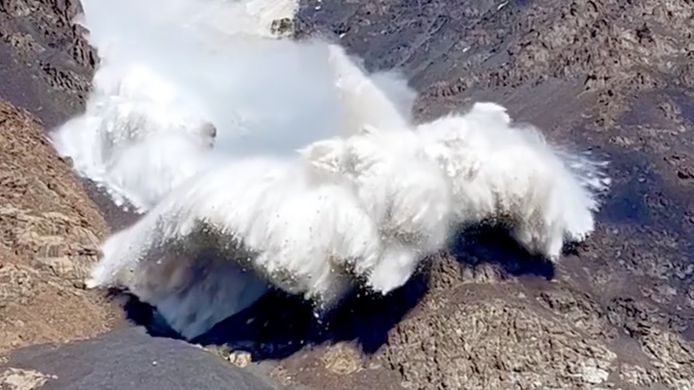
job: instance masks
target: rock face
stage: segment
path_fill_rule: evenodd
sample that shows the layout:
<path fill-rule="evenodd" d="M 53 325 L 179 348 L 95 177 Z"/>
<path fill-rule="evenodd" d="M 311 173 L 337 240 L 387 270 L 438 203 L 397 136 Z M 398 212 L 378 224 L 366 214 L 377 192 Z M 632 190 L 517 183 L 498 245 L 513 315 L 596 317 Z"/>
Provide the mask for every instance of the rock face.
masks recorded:
<path fill-rule="evenodd" d="M 81 109 L 90 85 L 93 68 L 97 60 L 94 50 L 87 44 L 83 29 L 72 22 L 81 12 L 80 0 L 0 0 L 0 81 L 0 96 L 14 104 L 27 110 L 41 120 L 47 128 L 53 128 Z"/>
<path fill-rule="evenodd" d="M 56 156 L 45 137 L 43 128 L 30 114 L 0 100 L 0 353 L 16 347 L 43 342 L 56 342 L 93 336 L 106 330 L 114 320 L 117 312 L 105 299 L 79 289 L 88 266 L 96 259 L 99 240 L 106 231 L 104 220 L 79 183 L 74 177 L 68 165 Z"/>
<path fill-rule="evenodd" d="M 692 388 L 691 371 L 694 367 L 692 343 L 660 320 L 659 313 L 654 307 L 635 309 L 633 301 L 616 300 L 606 308 L 602 308 L 591 296 L 567 286 L 563 281 L 531 290 L 515 281 L 505 281 L 493 288 L 486 286 L 471 286 L 457 289 L 460 296 L 449 296 L 451 290 L 431 292 L 423 302 L 425 306 L 397 326 L 391 335 L 382 357 L 391 368 L 401 373 L 406 387 L 422 389 L 435 388 L 514 388 L 531 389 L 658 388 L 684 389 Z M 436 308 L 426 307 L 427 302 L 436 302 Z M 639 328 L 639 334 L 630 333 L 634 326 Z M 484 290 L 474 294 L 469 293 L 477 288 Z M 506 290 L 508 294 L 500 294 L 500 290 Z"/>
<path fill-rule="evenodd" d="M 82 280 L 90 264 L 96 260 L 98 245 L 107 231 L 104 218 L 74 175 L 68 163 L 57 157 L 45 136 L 46 129 L 62 123 L 83 106 L 96 57 L 82 36 L 81 28 L 71 23 L 81 10 L 77 0 L 42 1 L 0 0 L 0 354 L 17 347 L 44 342 L 61 342 L 94 336 L 107 330 L 121 317 L 120 310 L 106 299 L 81 289 Z"/>
<path fill-rule="evenodd" d="M 15 390 L 43 389 L 48 390 L 138 389 L 155 390 L 220 390 L 224 389 L 243 390 L 273 390 L 271 386 L 258 377 L 234 367 L 200 348 L 176 340 L 150 337 L 142 329 L 135 328 L 116 332 L 91 340 L 72 343 L 61 346 L 46 346 L 32 347 L 14 352 L 5 364 L 0 364 L 0 388 Z"/>

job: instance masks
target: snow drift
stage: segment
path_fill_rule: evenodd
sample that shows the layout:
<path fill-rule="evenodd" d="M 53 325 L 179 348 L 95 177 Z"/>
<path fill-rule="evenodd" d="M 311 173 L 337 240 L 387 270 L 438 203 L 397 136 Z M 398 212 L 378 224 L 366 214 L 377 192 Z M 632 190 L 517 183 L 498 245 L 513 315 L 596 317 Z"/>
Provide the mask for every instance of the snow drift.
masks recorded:
<path fill-rule="evenodd" d="M 340 47 L 320 40 L 296 41 L 273 38 L 269 32 L 272 19 L 290 17 L 296 5 L 290 1 L 157 0 L 108 2 L 85 0 L 85 24 L 101 58 L 85 113 L 56 130 L 52 138 L 59 153 L 74 158 L 76 171 L 105 187 L 117 201 L 130 203 L 144 214 L 138 223 L 111 236 L 102 247 L 103 255 L 88 281 L 88 287 L 122 287 L 155 306 L 172 327 L 187 338 L 195 338 L 221 320 L 249 306 L 272 287 L 303 296 L 323 311 L 335 306 L 350 289 L 361 288 L 384 294 L 405 284 L 424 257 L 445 248 L 452 232 L 461 226 L 492 220 L 509 224 L 514 238 L 530 252 L 557 261 L 565 242 L 582 240 L 593 230 L 599 195 L 609 184 L 600 164 L 553 147 L 533 128 L 515 125 L 502 106 L 479 102 L 468 112 L 452 114 L 429 123 L 415 124 L 410 116 L 415 94 L 396 72 L 368 73 Z"/>

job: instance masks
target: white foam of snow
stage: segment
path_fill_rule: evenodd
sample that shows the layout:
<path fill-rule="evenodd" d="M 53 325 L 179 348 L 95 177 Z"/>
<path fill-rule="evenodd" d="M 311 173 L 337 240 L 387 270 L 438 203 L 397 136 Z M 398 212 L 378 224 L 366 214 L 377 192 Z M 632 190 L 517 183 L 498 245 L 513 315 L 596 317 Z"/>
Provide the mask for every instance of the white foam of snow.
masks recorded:
<path fill-rule="evenodd" d="M 173 328 L 189 339 L 202 334 L 219 321 L 253 304 L 270 286 L 304 296 L 322 310 L 332 307 L 353 287 L 385 294 L 405 284 L 424 257 L 443 249 L 455 228 L 491 219 L 510 224 L 514 238 L 532 252 L 556 261 L 565 242 L 582 240 L 593 230 L 599 195 L 609 184 L 600 164 L 551 146 L 536 129 L 514 125 L 503 107 L 492 103 L 478 103 L 470 110 L 416 126 L 410 117 L 415 94 L 396 72 L 369 73 L 339 46 L 316 40 L 300 42 L 272 38 L 268 28 L 274 18 L 295 12 L 296 2 L 200 0 L 101 1 L 85 0 L 85 24 L 91 31 L 90 42 L 96 46 L 102 61 L 95 75 L 86 111 L 57 130 L 52 138 L 59 153 L 73 158 L 77 172 L 103 185 L 118 200 L 131 202 L 146 214 L 135 225 L 111 236 L 102 247 L 103 255 L 87 283 L 91 287 L 121 287 L 156 306 Z"/>

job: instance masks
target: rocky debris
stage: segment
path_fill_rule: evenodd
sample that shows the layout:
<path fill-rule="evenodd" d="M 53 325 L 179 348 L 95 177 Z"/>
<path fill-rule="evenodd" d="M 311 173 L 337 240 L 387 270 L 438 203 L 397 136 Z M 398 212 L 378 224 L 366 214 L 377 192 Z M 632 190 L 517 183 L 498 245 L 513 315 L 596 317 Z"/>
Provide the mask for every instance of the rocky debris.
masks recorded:
<path fill-rule="evenodd" d="M 605 313 L 597 302 L 596 302 L 587 294 L 567 289 L 555 288 L 548 288 L 539 292 L 537 300 L 542 306 L 558 315 L 562 322 L 569 323 L 578 330 L 586 333 L 592 337 L 601 337 L 604 339 L 610 339 L 614 338 L 616 332 L 609 326 L 609 322 Z"/>
<path fill-rule="evenodd" d="M 486 287 L 481 294 L 471 294 L 465 286 L 446 293 L 451 304 L 433 309 L 426 302 L 440 300 L 441 291 L 428 295 L 410 317 L 396 326 L 379 356 L 390 368 L 401 374 L 407 388 L 521 388 L 525 389 L 564 388 L 570 389 L 617 388 L 643 389 L 658 388 L 681 389 L 692 388 L 691 378 L 694 371 L 694 343 L 684 338 L 681 333 L 690 321 L 680 321 L 666 316 L 656 308 L 627 299 L 616 299 L 606 309 L 583 293 L 560 286 L 546 286 L 540 290 L 526 290 L 515 298 Z M 507 290 L 519 289 L 511 285 Z"/>
<path fill-rule="evenodd" d="M 294 21 L 292 18 L 283 18 L 281 19 L 277 19 L 272 21 L 270 28 L 272 34 L 277 37 L 290 37 L 295 34 L 295 30 Z"/>
<path fill-rule="evenodd" d="M 327 349 L 321 357 L 321 360 L 327 370 L 336 375 L 342 376 L 352 374 L 362 369 L 362 359 L 358 350 L 352 345 L 343 342 L 334 345 Z"/>
<path fill-rule="evenodd" d="M 652 368 L 648 369 L 629 367 L 624 375 L 629 378 L 630 382 L 645 386 L 651 386 L 658 383 L 667 385 L 674 389 L 694 388 L 694 342 L 684 339 L 681 333 L 692 323 L 691 319 L 683 319 L 676 316 L 666 316 L 651 305 L 629 299 L 617 299 L 612 302 L 609 312 L 610 321 L 622 331 L 635 339 L 644 355 L 649 358 Z"/>
<path fill-rule="evenodd" d="M 49 390 L 136 389 L 159 390 L 220 390 L 224 389 L 245 390 L 273 390 L 272 386 L 253 374 L 234 367 L 200 348 L 177 340 L 151 337 L 138 327 L 109 333 L 91 340 L 76 342 L 58 346 L 52 345 L 35 346 L 13 352 L 5 364 L 0 364 L 0 389 L 27 390 L 38 388 Z"/>
<path fill-rule="evenodd" d="M 106 331 L 119 315 L 114 307 L 103 298 L 79 289 L 87 270 L 96 261 L 99 239 L 107 232 L 104 220 L 79 183 L 74 177 L 69 166 L 56 155 L 46 139 L 41 126 L 30 114 L 0 100 L 0 354 L 8 349 L 41 342 L 55 342 L 90 337 Z"/>
<path fill-rule="evenodd" d="M 250 353 L 242 351 L 233 351 L 227 356 L 227 360 L 232 364 L 237 367 L 243 368 L 248 366 L 252 362 L 252 358 Z"/>
<path fill-rule="evenodd" d="M 56 376 L 48 376 L 33 370 L 26 370 L 11 368 L 4 371 L 0 376 L 0 384 L 3 389 L 12 390 L 32 390 L 41 388 L 51 379 L 56 379 Z"/>
<path fill-rule="evenodd" d="M 446 388 L 485 389 L 491 388 L 552 389 L 689 389 L 694 372 L 694 344 L 684 333 L 691 319 L 665 313 L 655 305 L 628 298 L 619 298 L 603 301 L 570 286 L 570 282 L 557 279 L 550 283 L 511 279 L 501 282 L 465 282 L 465 264 L 459 264 L 458 281 L 454 287 L 431 288 L 414 309 L 388 332 L 387 341 L 373 354 L 359 353 L 359 343 L 341 341 L 301 350 L 285 359 L 274 370 L 274 377 L 287 385 L 304 385 L 310 388 L 329 386 L 333 389 L 363 388 L 370 386 L 386 389 L 419 389 Z M 377 324 L 378 317 L 355 319 L 361 322 Z M 358 302 L 353 310 L 360 310 Z"/>

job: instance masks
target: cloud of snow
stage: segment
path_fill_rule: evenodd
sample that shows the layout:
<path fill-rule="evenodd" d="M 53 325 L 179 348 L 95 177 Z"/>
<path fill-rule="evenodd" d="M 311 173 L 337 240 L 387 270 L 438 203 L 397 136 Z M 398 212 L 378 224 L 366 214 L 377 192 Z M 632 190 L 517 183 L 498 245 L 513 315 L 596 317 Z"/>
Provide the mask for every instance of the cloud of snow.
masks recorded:
<path fill-rule="evenodd" d="M 59 152 L 74 159 L 76 171 L 102 185 L 119 202 L 132 204 L 145 214 L 136 224 L 111 236 L 102 247 L 103 257 L 92 273 L 88 286 L 125 288 L 156 307 L 175 329 L 188 339 L 204 333 L 217 322 L 248 307 L 271 287 L 302 295 L 322 311 L 335 305 L 350 289 L 361 288 L 384 294 L 405 284 L 424 257 L 445 248 L 455 228 L 491 219 L 511 224 L 513 237 L 530 251 L 556 261 L 565 242 L 583 240 L 594 228 L 593 214 L 598 208 L 597 194 L 610 184 L 598 164 L 581 156 L 565 153 L 547 143 L 536 129 L 515 126 L 502 106 L 479 102 L 469 111 L 416 126 L 410 115 L 415 94 L 396 72 L 368 73 L 339 46 L 318 40 L 298 41 L 273 37 L 270 29 L 273 19 L 291 17 L 297 6 L 294 1 L 240 0 L 123 0 L 116 2 L 84 0 L 85 24 L 102 61 L 96 73 L 86 111 L 54 132 L 53 142 Z"/>

